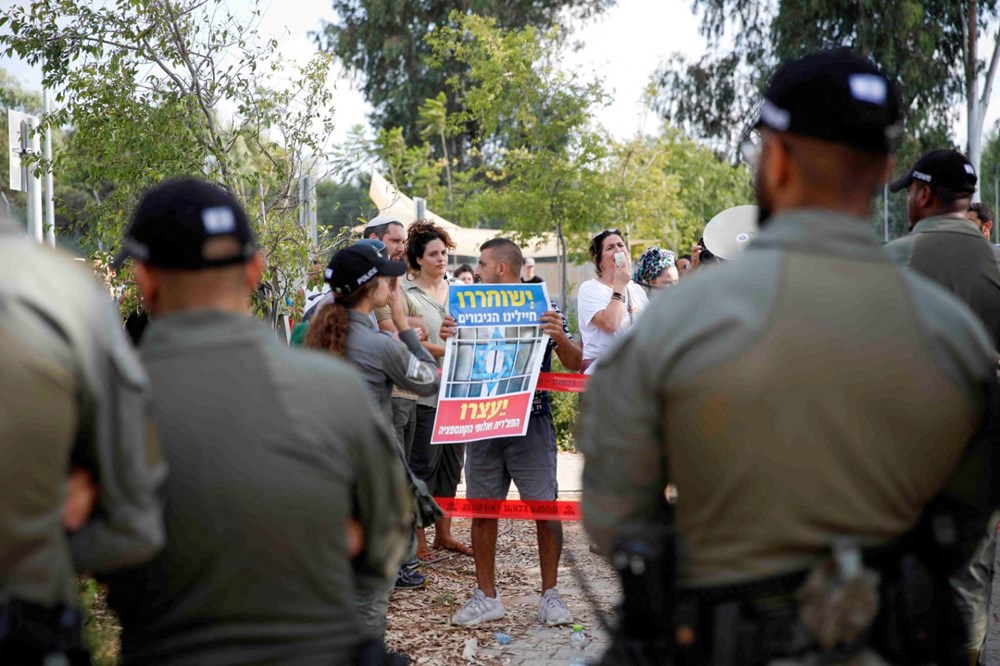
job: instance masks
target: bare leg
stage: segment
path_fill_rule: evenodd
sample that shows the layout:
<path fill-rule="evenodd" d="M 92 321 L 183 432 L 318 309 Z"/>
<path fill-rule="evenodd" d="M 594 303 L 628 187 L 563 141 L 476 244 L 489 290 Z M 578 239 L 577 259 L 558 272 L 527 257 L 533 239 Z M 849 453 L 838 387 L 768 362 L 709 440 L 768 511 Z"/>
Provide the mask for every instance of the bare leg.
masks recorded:
<path fill-rule="evenodd" d="M 495 580 L 495 559 L 498 528 L 498 519 L 473 519 L 471 533 L 472 537 L 473 555 L 475 563 L 477 584 L 480 590 L 488 597 L 496 597 Z"/>
<path fill-rule="evenodd" d="M 435 523 L 435 535 L 433 547 L 458 552 L 467 555 L 473 554 L 471 547 L 463 543 L 454 537 L 451 532 L 451 527 L 452 519 L 449 517 L 443 517 Z"/>
<path fill-rule="evenodd" d="M 419 558 L 427 558 L 432 556 L 432 550 L 428 547 L 424 528 L 416 528 L 415 532 L 417 543 L 416 556 Z"/>
<path fill-rule="evenodd" d="M 563 540 L 562 524 L 558 521 L 536 521 L 536 526 L 542 582 L 542 592 L 555 587 L 557 582 L 558 567 L 561 555 Z"/>

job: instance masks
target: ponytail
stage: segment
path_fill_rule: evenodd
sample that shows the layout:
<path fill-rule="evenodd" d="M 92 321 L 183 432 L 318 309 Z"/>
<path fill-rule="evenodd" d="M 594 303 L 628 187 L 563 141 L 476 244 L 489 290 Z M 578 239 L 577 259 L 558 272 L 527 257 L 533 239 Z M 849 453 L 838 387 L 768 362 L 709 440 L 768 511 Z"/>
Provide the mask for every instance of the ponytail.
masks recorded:
<path fill-rule="evenodd" d="M 319 311 L 310 322 L 304 343 L 305 347 L 318 349 L 327 350 L 340 357 L 345 357 L 349 323 L 348 310 L 341 304 L 335 301 L 321 306 Z"/>
<path fill-rule="evenodd" d="M 337 296 L 333 302 L 320 306 L 320 309 L 310 322 L 304 343 L 304 347 L 326 350 L 342 358 L 346 357 L 346 347 L 349 330 L 349 317 L 348 310 L 362 301 L 369 292 L 374 290 L 377 285 L 377 279 L 371 281 L 347 296 Z"/>

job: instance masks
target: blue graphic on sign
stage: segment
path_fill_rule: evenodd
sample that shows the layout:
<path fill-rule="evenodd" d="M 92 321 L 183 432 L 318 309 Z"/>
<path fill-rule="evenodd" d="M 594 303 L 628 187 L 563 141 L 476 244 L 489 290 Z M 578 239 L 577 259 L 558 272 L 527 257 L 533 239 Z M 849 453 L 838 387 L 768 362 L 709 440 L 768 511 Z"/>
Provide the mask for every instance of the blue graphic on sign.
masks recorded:
<path fill-rule="evenodd" d="M 513 369 L 513 363 L 516 352 L 516 344 L 507 342 L 501 334 L 500 329 L 494 329 L 491 337 L 487 345 L 477 345 L 474 354 L 473 367 L 470 374 L 470 380 L 483 382 L 488 395 L 494 395 L 498 384 L 498 380 L 510 377 Z"/>

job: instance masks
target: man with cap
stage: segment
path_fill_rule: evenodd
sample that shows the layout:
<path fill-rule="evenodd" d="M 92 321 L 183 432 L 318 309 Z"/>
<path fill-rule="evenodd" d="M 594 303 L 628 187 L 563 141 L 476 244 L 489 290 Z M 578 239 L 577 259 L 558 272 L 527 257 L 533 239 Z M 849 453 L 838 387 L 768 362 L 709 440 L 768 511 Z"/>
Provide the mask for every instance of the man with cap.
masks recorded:
<path fill-rule="evenodd" d="M 643 650 L 657 664 L 671 654 L 682 663 L 743 664 L 849 659 L 874 649 L 895 663 L 953 663 L 938 652 L 920 652 L 891 631 L 913 629 L 918 637 L 958 651 L 940 635 L 944 575 L 927 576 L 936 585 L 920 593 L 934 613 L 901 621 L 896 601 L 912 598 L 893 546 L 918 523 L 928 503 L 941 489 L 982 421 L 994 367 L 989 340 L 972 314 L 936 285 L 886 259 L 866 222 L 873 194 L 892 170 L 892 151 L 900 135 L 900 101 L 894 84 L 867 60 L 846 51 L 824 51 L 783 65 L 770 81 L 757 124 L 761 142 L 743 151 L 755 166 L 760 230 L 739 259 L 693 275 L 654 301 L 632 331 L 605 355 L 583 398 L 577 444 L 586 457 L 583 479 L 583 522 L 600 552 L 611 553 L 626 592 L 616 649 L 632 653 L 608 658 L 623 662 Z M 676 505 L 664 498 L 668 482 L 676 485 Z"/>
<path fill-rule="evenodd" d="M 164 488 L 166 548 L 149 564 L 109 577 L 109 602 L 122 624 L 121 654 L 125 664 L 347 663 L 363 649 L 355 596 L 393 579 L 406 544 L 410 506 L 396 449 L 358 374 L 339 359 L 282 345 L 268 328 L 250 317 L 250 299 L 264 267 L 244 210 L 235 197 L 214 185 L 188 178 L 165 182 L 149 190 L 141 199 L 131 221 L 122 255 L 134 258 L 136 278 L 152 320 L 140 351 L 153 387 L 155 421 L 170 474 Z"/>
<path fill-rule="evenodd" d="M 976 189 L 977 179 L 974 168 L 964 155 L 954 150 L 941 149 L 927 152 L 900 178 L 888 187 L 894 193 L 906 189 L 910 234 L 886 244 L 885 250 L 894 260 L 921 273 L 939 284 L 965 303 L 980 319 L 990 336 L 995 350 L 1000 348 L 1000 257 L 977 222 L 971 219 L 970 200 Z M 992 460 L 1000 451 L 994 452 L 991 440 L 996 441 L 995 426 L 983 435 L 953 481 L 953 501 L 960 504 L 967 515 L 962 521 L 963 531 L 960 535 L 964 556 L 971 565 L 953 580 L 959 606 L 970 629 L 967 648 L 971 651 L 978 650 L 985 637 L 990 578 L 982 565 L 985 554 L 994 550 L 998 516 L 990 517 L 998 503 L 996 498 L 969 497 L 969 488 L 989 487 L 991 474 L 1000 462 Z"/>
<path fill-rule="evenodd" d="M 543 279 L 535 274 L 535 259 L 531 257 L 524 257 L 521 282 L 524 283 L 539 283 L 543 282 Z"/>
<path fill-rule="evenodd" d="M 163 544 L 162 510 L 155 493 L 165 471 L 151 426 L 149 382 L 123 332 L 118 313 L 88 267 L 24 237 L 24 229 L 0 217 L 0 464 L 0 664 L 90 664 L 83 641 L 75 572 L 102 574 L 149 559 Z"/>
<path fill-rule="evenodd" d="M 994 348 L 1000 350 L 1000 267 L 996 254 L 977 224 L 967 217 L 971 198 L 976 189 L 977 177 L 971 163 L 958 151 L 941 149 L 925 153 L 904 175 L 889 186 L 891 192 L 908 191 L 907 209 L 911 233 L 887 244 L 884 250 L 896 261 L 921 273 L 942 286 L 968 305 L 982 321 L 993 341 Z"/>
<path fill-rule="evenodd" d="M 558 495 L 556 441 L 548 391 L 535 391 L 527 429 L 524 436 L 496 438 L 469 444 L 466 453 L 465 473 L 467 487 L 466 496 L 471 499 L 506 499 L 513 480 L 522 500 L 555 501 Z M 477 586 L 472 596 L 452 618 L 454 624 L 472 626 L 502 618 L 506 612 L 495 580 L 496 550 L 498 520 L 494 518 L 473 518 L 472 541 Z M 559 521 L 537 520 L 536 529 L 542 585 L 538 613 L 539 622 L 551 626 L 571 624 L 573 619 L 557 588 L 557 578 L 563 540 L 562 527 Z M 476 271 L 476 279 L 485 284 L 518 284 L 522 268 L 522 252 L 517 244 L 506 238 L 493 238 L 482 244 Z M 574 341 L 561 311 L 554 304 L 541 315 L 540 328 L 549 338 L 541 364 L 541 372 L 550 372 L 553 350 L 567 370 L 578 371 L 582 364 L 582 350 Z M 443 339 L 455 336 L 458 330 L 454 318 L 448 315 L 440 331 Z"/>

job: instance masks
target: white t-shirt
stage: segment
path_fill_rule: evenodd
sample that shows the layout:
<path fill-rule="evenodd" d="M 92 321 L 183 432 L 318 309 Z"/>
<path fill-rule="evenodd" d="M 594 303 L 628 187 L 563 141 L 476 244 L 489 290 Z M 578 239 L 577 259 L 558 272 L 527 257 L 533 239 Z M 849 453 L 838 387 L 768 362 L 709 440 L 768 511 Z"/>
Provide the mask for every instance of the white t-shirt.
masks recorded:
<path fill-rule="evenodd" d="M 595 314 L 609 306 L 613 292 L 612 288 L 593 278 L 581 284 L 578 293 L 578 313 L 583 341 L 583 360 L 597 359 L 610 345 L 616 336 L 628 330 L 648 303 L 648 299 L 642 288 L 630 281 L 623 292 L 626 302 L 626 311 L 616 333 L 607 333 L 591 322 Z"/>

